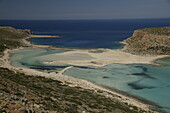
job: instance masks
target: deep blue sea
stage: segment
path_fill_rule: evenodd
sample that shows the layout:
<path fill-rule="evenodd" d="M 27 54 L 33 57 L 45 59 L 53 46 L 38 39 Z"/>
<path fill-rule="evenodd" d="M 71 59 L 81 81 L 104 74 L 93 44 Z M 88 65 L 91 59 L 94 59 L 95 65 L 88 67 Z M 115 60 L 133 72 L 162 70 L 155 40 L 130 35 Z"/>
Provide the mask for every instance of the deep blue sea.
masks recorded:
<path fill-rule="evenodd" d="M 57 35 L 61 38 L 33 38 L 29 39 L 32 43 L 42 45 L 50 45 L 58 47 L 73 48 L 99 48 L 120 49 L 123 45 L 119 44 L 119 42 L 131 36 L 134 30 L 143 28 L 162 27 L 170 26 L 170 19 L 129 19 L 127 20 L 40 20 L 0 20 L 0 26 L 10 26 L 21 29 L 29 29 L 36 34 L 45 35 Z M 156 62 L 162 64 L 166 66 L 159 66 L 135 64 L 128 64 L 130 65 L 122 64 L 112 64 L 102 67 L 94 67 L 88 66 L 84 67 L 80 66 L 74 66 L 63 74 L 65 74 L 90 81 L 107 88 L 124 92 L 137 97 L 154 103 L 160 106 L 159 110 L 164 111 L 170 113 L 170 97 L 169 99 L 170 91 L 170 58 L 165 58 L 167 59 L 159 60 Z M 53 59 L 43 59 L 44 56 L 49 57 L 48 55 L 64 53 L 71 50 L 40 50 L 24 49 L 22 50 L 13 51 L 11 60 L 13 66 L 20 67 L 25 67 L 49 72 L 58 71 L 65 68 L 69 66 L 68 64 L 61 64 L 59 63 L 54 65 L 50 64 L 45 64 L 42 62 L 48 62 Z"/>
<path fill-rule="evenodd" d="M 123 46 L 117 42 L 124 40 L 132 35 L 134 30 L 139 29 L 145 28 L 160 27 L 170 26 L 170 19 L 123 19 L 121 20 L 0 20 L 0 26 L 12 26 L 16 28 L 23 29 L 29 29 L 35 33 L 35 34 L 46 35 L 57 35 L 61 37 L 59 38 L 32 38 L 28 40 L 35 44 L 46 45 L 50 45 L 59 47 L 76 48 L 104 48 L 117 49 L 122 47 Z"/>

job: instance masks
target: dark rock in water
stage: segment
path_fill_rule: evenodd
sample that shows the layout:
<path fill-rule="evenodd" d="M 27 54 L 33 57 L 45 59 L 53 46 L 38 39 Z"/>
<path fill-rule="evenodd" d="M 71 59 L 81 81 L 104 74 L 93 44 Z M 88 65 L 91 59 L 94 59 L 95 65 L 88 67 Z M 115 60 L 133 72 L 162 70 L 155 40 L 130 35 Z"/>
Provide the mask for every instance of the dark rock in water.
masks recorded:
<path fill-rule="evenodd" d="M 136 66 L 134 67 L 140 68 L 145 72 L 147 72 L 148 69 L 146 67 L 142 66 Z"/>
<path fill-rule="evenodd" d="M 73 66 L 77 68 L 90 69 L 96 69 L 94 68 L 84 66 Z"/>
<path fill-rule="evenodd" d="M 144 67 L 142 68 L 144 72 L 147 72 L 147 68 Z"/>
<path fill-rule="evenodd" d="M 101 78 L 108 78 L 110 77 L 104 76 Z"/>
<path fill-rule="evenodd" d="M 137 82 L 131 82 L 133 83 L 128 83 L 128 87 L 129 86 L 134 89 L 136 90 L 149 89 L 156 88 L 152 86 L 150 86 L 138 85 Z"/>
<path fill-rule="evenodd" d="M 152 76 L 145 73 L 131 73 L 133 74 L 128 74 L 128 75 L 141 76 L 152 79 L 157 79 L 153 77 Z"/>

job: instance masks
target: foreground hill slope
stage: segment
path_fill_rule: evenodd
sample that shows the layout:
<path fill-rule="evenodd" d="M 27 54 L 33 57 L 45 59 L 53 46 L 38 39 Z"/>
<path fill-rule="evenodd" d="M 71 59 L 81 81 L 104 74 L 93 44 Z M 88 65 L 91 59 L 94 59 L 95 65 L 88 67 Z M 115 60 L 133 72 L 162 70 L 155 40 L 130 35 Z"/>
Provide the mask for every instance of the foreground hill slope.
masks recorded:
<path fill-rule="evenodd" d="M 170 55 L 170 27 L 163 27 L 159 28 L 152 28 L 142 29 L 134 31 L 133 36 L 125 40 L 124 42 L 126 45 L 124 49 L 127 53 L 128 52 L 135 54 L 139 54 L 146 55 L 144 54 L 161 55 Z"/>

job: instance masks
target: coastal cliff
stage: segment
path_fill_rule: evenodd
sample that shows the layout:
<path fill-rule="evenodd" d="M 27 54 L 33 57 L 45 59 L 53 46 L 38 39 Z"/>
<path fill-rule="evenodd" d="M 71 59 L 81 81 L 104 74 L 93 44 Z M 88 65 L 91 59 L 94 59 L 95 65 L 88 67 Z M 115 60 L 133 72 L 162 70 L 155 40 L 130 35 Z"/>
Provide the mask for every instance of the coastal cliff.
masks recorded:
<path fill-rule="evenodd" d="M 132 36 L 132 37 L 129 38 L 123 41 L 123 42 L 125 45 L 126 46 L 122 49 L 126 52 L 128 52 L 134 54 L 147 55 L 145 54 L 156 55 L 169 55 L 170 53 L 170 27 L 163 27 L 159 28 L 150 28 L 135 30 Z"/>

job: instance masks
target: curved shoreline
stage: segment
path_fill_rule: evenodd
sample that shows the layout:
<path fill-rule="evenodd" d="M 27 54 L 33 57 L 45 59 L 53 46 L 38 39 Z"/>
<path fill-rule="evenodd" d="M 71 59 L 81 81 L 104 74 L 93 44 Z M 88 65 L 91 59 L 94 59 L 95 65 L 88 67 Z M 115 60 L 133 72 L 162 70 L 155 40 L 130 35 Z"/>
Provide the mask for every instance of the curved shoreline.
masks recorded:
<path fill-rule="evenodd" d="M 96 65 L 92 63 L 89 63 L 85 64 L 86 62 L 81 62 L 83 61 L 77 62 L 71 62 L 73 61 L 67 62 L 61 62 L 59 63 L 64 63 L 74 65 L 80 65 L 84 66 L 86 65 L 99 66 L 105 66 L 109 64 L 148 64 L 158 66 L 160 66 L 161 65 L 154 62 L 158 59 L 167 58 L 165 57 L 170 57 L 170 55 L 159 55 L 155 56 L 149 55 L 145 56 L 139 55 L 134 55 L 130 53 L 124 52 L 124 48 L 122 49 L 114 49 L 116 50 L 100 48 L 98 49 L 83 49 L 65 48 L 54 47 L 47 45 L 39 45 L 33 44 L 26 39 L 32 38 L 32 36 L 28 37 L 25 37 L 27 38 L 22 39 L 23 43 L 27 45 L 32 48 L 52 49 L 67 50 L 73 50 L 73 52 L 71 52 L 67 55 L 74 53 L 84 53 L 91 56 L 91 55 L 101 61 L 95 63 L 101 64 L 103 65 Z M 101 52 L 100 56 L 96 56 L 97 54 L 97 53 L 95 54 L 89 53 L 93 51 L 100 51 L 105 52 L 104 55 Z M 106 57 L 110 59 L 111 60 L 109 60 L 103 57 Z M 87 62 L 91 62 L 89 61 L 91 60 L 87 61 Z M 46 36 L 49 37 L 51 36 Z M 117 57 L 119 58 L 116 58 Z"/>
<path fill-rule="evenodd" d="M 18 67 L 14 67 L 9 63 L 11 63 L 9 59 L 10 59 L 10 52 L 13 50 L 6 50 L 8 51 L 4 51 L 4 55 L 3 59 L 5 63 L 4 67 L 8 68 L 14 71 L 17 71 L 22 72 L 28 75 L 41 76 L 61 81 L 66 84 L 70 83 L 69 85 L 74 87 L 76 86 L 81 87 L 86 89 L 90 89 L 96 91 L 104 91 L 103 95 L 104 94 L 107 97 L 115 98 L 119 101 L 125 103 L 129 103 L 127 104 L 132 105 L 144 110 L 154 112 L 156 113 L 156 111 L 153 111 L 149 108 L 160 107 L 153 103 L 142 101 L 138 98 L 135 98 L 135 95 L 134 97 L 125 93 L 124 95 L 123 91 L 121 94 L 121 91 L 111 90 L 108 88 L 101 86 L 98 85 L 92 82 L 82 79 L 81 79 L 66 75 L 63 75 L 63 73 L 58 73 L 57 75 L 54 71 L 54 73 L 47 73 L 38 71 L 33 69 Z M 25 41 L 22 42 L 26 44 L 30 43 L 29 44 L 29 46 L 32 48 L 43 48 L 41 49 L 47 48 L 51 49 L 51 47 L 49 46 L 44 46 L 31 44 L 31 43 L 26 40 L 28 38 L 28 36 L 26 39 L 22 39 L 25 40 Z M 17 49 L 12 49 L 14 50 L 18 50 L 23 49 L 22 47 Z M 101 49 L 103 50 L 111 51 L 108 49 Z M 91 49 L 94 50 L 100 50 L 98 49 Z M 88 51 L 90 50 L 86 50 L 84 51 Z M 166 56 L 162 56 L 162 58 L 164 57 Z M 61 49 L 63 49 L 64 48 L 59 48 Z M 59 49 L 58 48 L 54 48 L 57 49 Z M 76 50 L 78 49 L 73 49 Z M 150 63 L 152 64 L 151 61 Z M 67 68 L 69 68 L 68 66 Z"/>
<path fill-rule="evenodd" d="M 40 38 L 43 37 L 47 38 L 49 37 L 53 37 L 57 38 L 61 36 L 42 35 L 32 35 L 28 37 L 27 37 L 23 39 L 22 38 L 23 43 L 31 47 L 32 48 L 43 48 L 52 49 L 67 50 L 74 50 L 87 51 L 91 52 L 92 51 L 103 51 L 101 52 L 110 51 L 120 51 L 126 54 L 134 55 L 133 54 L 125 52 L 124 51 L 126 48 L 126 46 L 125 46 L 121 49 L 115 49 L 99 48 L 85 49 L 69 48 L 65 48 L 55 47 L 48 45 L 38 45 L 34 44 L 27 40 L 27 39 L 36 37 Z M 117 64 L 148 64 L 156 66 L 164 66 L 160 64 L 158 64 L 154 61 L 161 59 L 167 58 L 170 57 L 170 55 L 135 55 L 133 56 L 139 56 L 148 58 L 149 57 L 154 57 L 153 59 L 146 63 L 147 62 L 141 63 L 140 62 L 134 63 L 114 63 Z M 119 42 L 123 44 L 125 44 L 123 45 L 129 45 L 124 41 Z"/>
<path fill-rule="evenodd" d="M 6 50 L 5 52 L 4 50 L 4 55 L 3 57 L 4 63 L 3 67 L 7 68 L 14 71 L 15 72 L 19 72 L 27 74 L 25 75 L 36 76 L 41 76 L 46 78 L 50 78 L 54 80 L 58 80 L 72 87 L 80 87 L 86 89 L 94 90 L 95 92 L 99 91 L 103 91 L 103 93 L 99 93 L 107 97 L 115 99 L 120 102 L 125 103 L 126 103 L 131 106 L 135 106 L 139 108 L 140 109 L 150 112 L 158 113 L 149 109 L 151 108 L 160 107 L 158 106 L 157 106 L 143 102 L 142 102 L 137 98 L 131 97 L 117 91 L 111 90 L 107 88 L 97 85 L 96 84 L 86 80 L 77 78 L 71 76 L 65 75 L 62 73 L 60 73 L 56 74 L 55 72 L 51 73 L 47 73 L 39 71 L 32 69 L 20 67 L 15 67 L 11 65 L 10 58 L 10 53 L 12 50 Z M 18 50 L 18 49 L 14 49 L 14 50 Z M 68 67 L 67 67 L 65 68 L 70 68 Z M 23 48 L 18 48 L 21 49 Z"/>

